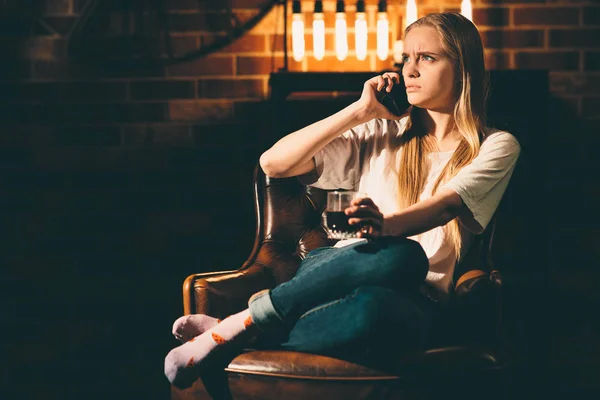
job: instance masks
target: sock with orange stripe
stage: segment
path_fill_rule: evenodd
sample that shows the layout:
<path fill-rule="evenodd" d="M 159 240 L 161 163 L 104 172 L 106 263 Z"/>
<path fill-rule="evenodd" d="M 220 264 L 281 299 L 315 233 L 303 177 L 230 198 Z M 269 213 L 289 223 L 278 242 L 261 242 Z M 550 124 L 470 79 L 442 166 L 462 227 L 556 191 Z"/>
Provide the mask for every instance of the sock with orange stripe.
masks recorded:
<path fill-rule="evenodd" d="M 175 337 L 177 339 L 184 343 L 216 326 L 222 320 L 203 314 L 194 314 L 190 315 L 186 315 L 179 318 L 174 322 L 172 329 L 172 333 Z"/>
<path fill-rule="evenodd" d="M 223 351 L 231 345 L 242 344 L 247 340 L 251 339 L 256 330 L 248 309 L 225 319 L 220 323 L 202 334 L 171 350 L 165 359 L 164 372 L 169 381 L 176 386 L 185 387 L 192 384 L 199 374 L 211 366 L 211 360 L 216 360 L 220 351 Z"/>

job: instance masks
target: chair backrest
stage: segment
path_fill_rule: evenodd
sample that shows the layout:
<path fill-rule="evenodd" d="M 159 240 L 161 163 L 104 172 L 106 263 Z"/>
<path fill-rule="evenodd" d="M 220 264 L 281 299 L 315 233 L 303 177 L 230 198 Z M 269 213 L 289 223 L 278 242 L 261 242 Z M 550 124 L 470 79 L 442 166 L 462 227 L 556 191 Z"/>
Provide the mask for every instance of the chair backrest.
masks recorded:
<path fill-rule="evenodd" d="M 311 250 L 331 244 L 321 224 L 321 215 L 325 208 L 325 191 L 303 185 L 295 178 L 274 179 L 266 176 L 258 165 L 255 171 L 255 205 L 257 220 L 257 226 L 256 239 L 253 254 L 247 262 L 255 262 L 267 266 L 271 271 L 275 285 L 284 282 L 293 277 L 301 261 Z"/>

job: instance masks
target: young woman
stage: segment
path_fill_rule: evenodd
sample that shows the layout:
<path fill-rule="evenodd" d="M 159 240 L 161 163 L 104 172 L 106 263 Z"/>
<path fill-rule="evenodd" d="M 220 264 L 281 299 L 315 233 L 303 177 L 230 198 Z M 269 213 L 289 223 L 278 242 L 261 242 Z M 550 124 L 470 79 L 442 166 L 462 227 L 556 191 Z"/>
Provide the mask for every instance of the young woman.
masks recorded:
<path fill-rule="evenodd" d="M 402 73 L 410 108 L 404 116 L 392 115 L 378 100 L 378 94 L 401 82 L 398 73 L 385 73 L 366 82 L 359 100 L 333 115 L 283 138 L 261 156 L 260 163 L 265 173 L 273 178 L 297 176 L 305 183 L 324 189 L 354 189 L 369 196 L 355 200 L 346 211 L 350 224 L 360 225 L 359 239 L 339 241 L 335 246 L 313 250 L 302 262 L 294 278 L 271 290 L 257 293 L 249 300 L 249 308 L 220 322 L 206 315 L 185 316 L 174 322 L 173 333 L 182 341 L 190 340 L 170 352 L 165 361 L 165 375 L 176 385 L 187 385 L 201 371 L 210 366 L 213 357 L 225 343 L 243 343 L 251 337 L 273 335 L 285 349 L 333 355 L 354 354 L 387 354 L 391 357 L 405 349 L 418 347 L 434 320 L 439 306 L 418 290 L 425 283 L 442 301 L 452 291 L 454 267 L 468 249 L 471 235 L 481 233 L 492 217 L 505 191 L 520 153 L 520 147 L 513 135 L 486 127 L 485 104 L 487 86 L 482 42 L 475 25 L 458 13 L 429 14 L 406 28 Z"/>

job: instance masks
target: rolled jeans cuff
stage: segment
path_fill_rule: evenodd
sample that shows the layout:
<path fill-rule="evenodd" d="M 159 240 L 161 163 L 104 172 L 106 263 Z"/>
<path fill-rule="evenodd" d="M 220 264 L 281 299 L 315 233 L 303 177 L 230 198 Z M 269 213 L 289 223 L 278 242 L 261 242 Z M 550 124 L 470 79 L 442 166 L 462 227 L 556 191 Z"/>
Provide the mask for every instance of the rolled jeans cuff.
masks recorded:
<path fill-rule="evenodd" d="M 260 330 L 266 333 L 276 331 L 283 327 L 283 320 L 276 310 L 271 299 L 269 290 L 264 290 L 257 293 L 251 297 L 248 304 L 251 316 L 254 323 Z"/>

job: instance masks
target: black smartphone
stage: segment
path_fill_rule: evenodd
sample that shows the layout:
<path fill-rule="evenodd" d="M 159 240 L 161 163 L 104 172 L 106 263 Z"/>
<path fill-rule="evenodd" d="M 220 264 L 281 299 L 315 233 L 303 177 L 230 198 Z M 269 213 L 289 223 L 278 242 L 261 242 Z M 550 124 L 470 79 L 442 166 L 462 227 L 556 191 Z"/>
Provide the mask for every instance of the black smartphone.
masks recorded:
<path fill-rule="evenodd" d="M 402 115 L 405 111 L 406 107 L 402 107 L 401 99 L 407 97 L 403 89 L 402 84 L 394 84 L 390 93 L 389 94 L 386 90 L 387 85 L 383 88 L 378 97 L 380 102 L 393 114 L 398 116 Z"/>

